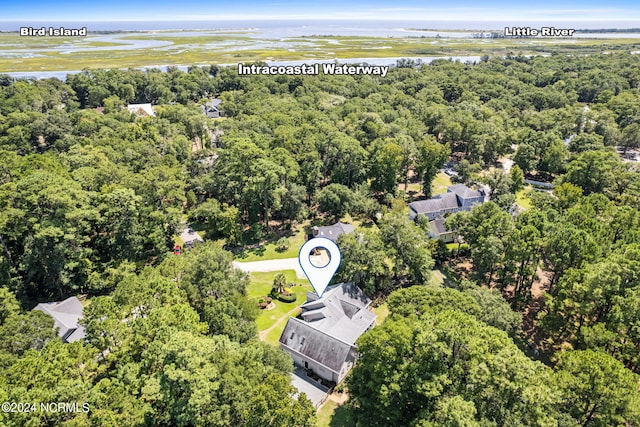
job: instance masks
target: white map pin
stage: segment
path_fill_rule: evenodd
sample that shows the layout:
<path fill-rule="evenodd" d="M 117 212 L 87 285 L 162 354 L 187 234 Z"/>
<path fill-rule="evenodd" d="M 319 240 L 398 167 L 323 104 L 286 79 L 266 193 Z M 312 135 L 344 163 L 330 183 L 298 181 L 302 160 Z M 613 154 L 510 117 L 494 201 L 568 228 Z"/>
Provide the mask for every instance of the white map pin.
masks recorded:
<path fill-rule="evenodd" d="M 308 240 L 301 248 L 299 254 L 299 262 L 302 269 L 312 286 L 316 294 L 321 297 L 338 268 L 341 262 L 341 253 L 339 247 L 332 240 L 322 237 L 318 237 Z M 325 249 L 329 257 L 328 264 L 325 259 L 319 262 L 325 261 L 326 265 L 317 266 L 312 263 L 311 254 L 316 248 Z"/>

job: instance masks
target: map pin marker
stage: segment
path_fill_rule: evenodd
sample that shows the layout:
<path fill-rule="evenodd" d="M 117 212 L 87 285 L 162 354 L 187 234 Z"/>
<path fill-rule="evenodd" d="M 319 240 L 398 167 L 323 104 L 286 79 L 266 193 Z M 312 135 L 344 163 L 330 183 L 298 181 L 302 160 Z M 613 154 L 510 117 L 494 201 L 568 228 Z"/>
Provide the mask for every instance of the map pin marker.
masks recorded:
<path fill-rule="evenodd" d="M 301 248 L 299 254 L 299 262 L 302 269 L 312 286 L 316 294 L 321 297 L 338 268 L 341 262 L 341 253 L 339 247 L 332 240 L 322 237 L 309 239 Z"/>

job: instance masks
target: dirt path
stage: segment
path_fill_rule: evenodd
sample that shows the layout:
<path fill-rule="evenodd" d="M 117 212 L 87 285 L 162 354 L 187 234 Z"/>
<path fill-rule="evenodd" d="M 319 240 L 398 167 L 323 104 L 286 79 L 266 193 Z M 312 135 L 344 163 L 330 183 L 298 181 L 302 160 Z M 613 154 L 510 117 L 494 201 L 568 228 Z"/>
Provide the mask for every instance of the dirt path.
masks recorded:
<path fill-rule="evenodd" d="M 264 341 L 269 333 L 276 327 L 295 313 L 299 310 L 299 307 L 296 307 L 286 313 L 276 321 L 273 325 L 266 329 L 260 332 L 259 333 L 259 340 Z"/>
<path fill-rule="evenodd" d="M 348 400 L 349 396 L 347 392 L 339 393 L 334 392 L 329 396 L 329 400 L 330 400 L 340 405 L 344 404 L 347 400 Z"/>
<path fill-rule="evenodd" d="M 544 309 L 544 293 L 549 289 L 552 273 L 544 271 L 539 268 L 536 270 L 537 278 L 533 283 L 531 290 L 532 300 L 528 307 L 523 311 L 523 330 L 528 338 L 533 341 L 536 345 L 540 345 L 540 340 L 539 331 L 536 326 L 539 312 Z"/>

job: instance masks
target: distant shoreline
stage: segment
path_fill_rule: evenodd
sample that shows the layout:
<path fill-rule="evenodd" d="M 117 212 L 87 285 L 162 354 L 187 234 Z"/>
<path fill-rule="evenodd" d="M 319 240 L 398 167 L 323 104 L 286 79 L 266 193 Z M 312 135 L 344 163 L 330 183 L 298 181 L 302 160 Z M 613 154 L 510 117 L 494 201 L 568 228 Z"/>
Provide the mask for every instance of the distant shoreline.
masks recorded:
<path fill-rule="evenodd" d="M 405 31 L 426 32 L 445 32 L 443 33 L 452 32 L 486 32 L 503 31 L 504 27 L 499 28 L 495 28 L 491 29 L 486 28 L 482 29 L 438 29 L 432 28 L 406 28 Z M 640 27 L 636 28 L 612 28 L 590 29 L 575 29 L 577 33 L 640 33 Z"/>

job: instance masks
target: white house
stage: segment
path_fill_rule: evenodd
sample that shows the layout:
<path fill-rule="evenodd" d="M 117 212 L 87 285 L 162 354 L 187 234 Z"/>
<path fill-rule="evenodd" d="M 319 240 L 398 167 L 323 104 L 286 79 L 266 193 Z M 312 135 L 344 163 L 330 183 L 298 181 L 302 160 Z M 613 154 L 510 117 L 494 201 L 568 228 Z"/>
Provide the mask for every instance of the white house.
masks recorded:
<path fill-rule="evenodd" d="M 139 117 L 154 117 L 155 113 L 150 103 L 146 103 L 142 104 L 129 104 L 126 108 L 132 113 Z"/>

